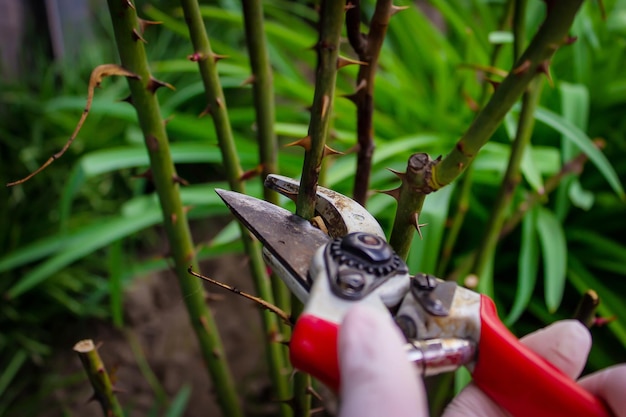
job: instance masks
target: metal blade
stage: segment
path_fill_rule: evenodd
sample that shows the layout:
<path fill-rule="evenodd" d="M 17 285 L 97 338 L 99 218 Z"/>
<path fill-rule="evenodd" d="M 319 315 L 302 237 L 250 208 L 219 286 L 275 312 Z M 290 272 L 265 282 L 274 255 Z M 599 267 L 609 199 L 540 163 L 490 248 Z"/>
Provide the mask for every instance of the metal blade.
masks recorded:
<path fill-rule="evenodd" d="M 280 207 L 259 199 L 239 193 L 216 188 L 217 193 L 223 200 L 237 219 L 243 223 L 259 240 L 263 245 L 285 268 L 300 284 L 308 293 L 311 283 L 308 278 L 309 267 L 312 259 L 318 248 L 328 242 L 330 238 L 322 231 L 312 226 L 310 222 Z"/>
<path fill-rule="evenodd" d="M 378 236 L 386 240 L 385 234 L 377 221 L 365 208 L 355 201 L 348 197 L 329 189 L 317 185 L 316 198 L 316 210 L 324 221 L 329 233 L 333 237 L 342 237 L 353 232 L 367 232 Z M 299 181 L 283 176 L 275 174 L 269 174 L 264 181 L 265 186 L 295 201 L 297 195 L 300 187 Z"/>

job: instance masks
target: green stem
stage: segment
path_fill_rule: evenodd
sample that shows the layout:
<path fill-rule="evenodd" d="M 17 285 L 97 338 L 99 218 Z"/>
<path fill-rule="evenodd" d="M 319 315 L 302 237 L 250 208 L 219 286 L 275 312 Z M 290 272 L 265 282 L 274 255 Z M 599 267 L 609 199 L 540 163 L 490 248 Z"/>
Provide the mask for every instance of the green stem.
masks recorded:
<path fill-rule="evenodd" d="M 345 1 L 325 0 L 321 3 L 319 39 L 316 46 L 317 54 L 317 62 L 315 90 L 308 135 L 310 143 L 306 148 L 299 192 L 297 197 L 296 212 L 299 216 L 309 219 L 314 216 L 315 208 L 316 190 L 327 138 L 332 111 L 337 71 L 339 44 L 344 13 Z"/>
<path fill-rule="evenodd" d="M 357 107 L 357 140 L 358 144 L 357 163 L 354 182 L 353 195 L 354 200 L 365 206 L 369 187 L 369 181 L 371 170 L 373 152 L 375 147 L 373 129 L 373 101 L 375 78 L 379 56 L 393 10 L 392 0 L 378 0 L 370 24 L 370 29 L 366 37 L 360 33 L 360 6 L 358 1 L 354 2 L 353 7 L 346 12 L 346 22 L 350 43 L 362 62 L 367 63 L 359 68 L 356 85 L 361 86 L 352 97 Z"/>
<path fill-rule="evenodd" d="M 73 349 L 78 355 L 87 374 L 89 380 L 94 390 L 93 398 L 99 402 L 102 408 L 104 415 L 108 417 L 123 417 L 124 415 L 122 408 L 115 395 L 113 385 L 102 361 L 92 340 L 83 340 L 75 344 Z"/>
<path fill-rule="evenodd" d="M 515 211 L 504 224 L 500 233 L 500 239 L 510 234 L 521 221 L 526 213 L 537 204 L 546 200 L 547 196 L 555 190 L 559 185 L 563 183 L 563 180 L 571 175 L 580 175 L 588 158 L 586 154 L 581 153 L 565 164 L 558 173 L 547 179 L 544 183 L 543 189 L 532 193 L 521 203 L 520 203 Z M 604 145 L 599 141 L 594 142 L 599 149 Z"/>
<path fill-rule="evenodd" d="M 312 398 L 310 394 L 311 381 L 311 376 L 303 372 L 298 371 L 294 374 L 293 381 L 293 397 L 291 401 L 295 417 L 305 417 L 310 415 Z M 295 323 L 298 316 L 302 313 L 304 306 L 302 302 L 293 295 L 291 306 L 291 321 Z"/>
<path fill-rule="evenodd" d="M 201 351 L 215 385 L 218 400 L 225 415 L 234 416 L 242 416 L 241 410 L 231 374 L 225 359 L 224 350 L 212 315 L 205 302 L 203 288 L 199 281 L 187 273 L 187 269 L 190 264 L 197 268 L 193 245 L 189 227 L 180 197 L 179 187 L 174 179 L 177 178 L 169 149 L 169 144 L 158 102 L 154 93 L 155 84 L 150 75 L 145 49 L 138 31 L 138 21 L 135 9 L 131 3 L 118 0 L 107 0 L 122 66 L 140 76 L 138 80 L 129 79 L 132 103 L 136 110 L 150 159 L 152 177 L 159 199 L 163 215 L 164 226 L 169 240 L 170 251 L 174 261 L 174 269 L 177 276 L 192 325 L 198 339 Z"/>
<path fill-rule="evenodd" d="M 200 10 L 198 2 L 194 0 L 180 0 L 194 50 L 193 59 L 197 61 L 204 86 L 208 112 L 212 118 L 231 190 L 245 193 L 242 177 L 242 171 L 228 115 L 226 103 L 217 70 L 217 62 L 220 58 L 212 50 Z M 261 314 L 266 336 L 266 345 L 271 378 L 274 390 L 278 400 L 283 400 L 289 397 L 290 391 L 287 376 L 285 370 L 285 362 L 284 347 L 277 342 L 279 331 L 278 317 L 264 310 Z M 250 270 L 253 277 L 256 291 L 259 297 L 270 303 L 274 303 L 270 280 L 267 275 L 261 252 L 261 247 L 259 242 L 252 239 L 246 227 L 240 224 L 242 240 L 250 262 Z M 284 404 L 281 408 L 281 415 L 290 415 L 290 409 Z"/>
<path fill-rule="evenodd" d="M 322 164 L 332 112 L 336 79 L 340 37 L 343 20 L 345 1 L 323 0 L 320 8 L 319 39 L 316 45 L 317 55 L 317 63 L 315 89 L 308 134 L 308 143 L 305 147 L 305 154 L 301 181 L 296 203 L 296 214 L 309 220 L 315 213 L 316 191 Z M 295 375 L 293 403 L 296 416 L 310 416 L 311 398 L 309 391 L 311 384 L 310 376 L 299 372 Z M 301 304 L 298 299 L 292 296 L 292 317 L 296 318 L 301 311 Z"/>
<path fill-rule="evenodd" d="M 596 312 L 600 302 L 599 296 L 595 291 L 590 289 L 583 294 L 581 299 L 574 314 L 573 318 L 579 321 L 584 324 L 587 328 L 591 328 L 594 324 L 594 321 L 596 317 Z"/>
<path fill-rule="evenodd" d="M 480 149 L 491 137 L 506 115 L 537 74 L 546 68 L 551 58 L 558 48 L 567 43 L 569 29 L 583 0 L 559 1 L 547 1 L 548 7 L 546 18 L 528 48 L 516 62 L 512 70 L 496 90 L 490 100 L 482 110 L 451 152 L 432 171 L 432 189 L 436 190 L 450 183 L 464 170 L 477 154 Z"/>
<path fill-rule="evenodd" d="M 438 276 L 442 277 L 445 276 L 460 231 L 464 222 L 466 213 L 469 207 L 469 201 L 472 183 L 473 183 L 472 168 L 470 163 L 466 170 L 462 179 L 456 212 L 451 219 L 451 225 L 444 243 L 438 268 Z M 498 30 L 506 30 L 510 22 L 516 0 L 508 0 L 507 5 L 498 25 Z M 493 48 L 490 58 L 490 66 L 494 66 L 497 60 L 499 54 L 502 49 L 502 44 L 496 44 Z M 484 82 L 479 103 L 484 103 L 486 99 L 489 89 L 489 83 Z M 514 56 L 519 56 L 515 53 Z"/>
<path fill-rule="evenodd" d="M 256 115 L 256 126 L 260 160 L 262 168 L 262 182 L 268 174 L 278 172 L 278 163 L 277 138 L 274 131 L 275 115 L 275 107 L 273 85 L 273 79 L 264 27 L 264 20 L 262 4 L 260 0 L 242 0 L 246 39 L 252 73 L 252 80 L 253 97 Z M 285 284 L 276 276 L 272 275 L 271 284 L 276 305 L 285 311 L 289 311 L 289 291 Z M 264 187 L 264 199 L 278 206 L 279 201 L 278 194 Z"/>
<path fill-rule="evenodd" d="M 397 194 L 398 205 L 390 238 L 389 243 L 402 259 L 406 259 L 408 255 L 410 247 L 415 231 L 420 229 L 419 217 L 426 195 L 431 192 L 428 183 L 428 174 L 438 162 L 432 160 L 428 154 L 421 153 L 411 155 L 408 161 L 407 166 L 407 171 L 399 175 L 402 180 L 401 186 L 395 191 Z"/>
<path fill-rule="evenodd" d="M 516 136 L 513 142 L 506 172 L 502 181 L 481 240 L 471 271 L 479 277 L 483 277 L 489 261 L 493 256 L 501 230 L 504 224 L 507 211 L 517 186 L 521 180 L 520 168 L 524 152 L 530 142 L 534 125 L 534 113 L 541 95 L 543 80 L 539 78 L 531 82 L 528 91 L 524 93 L 522 100 L 522 106 L 518 122 Z M 525 36 L 524 21 L 526 0 L 517 0 L 515 5 L 514 20 L 514 32 L 516 40 L 514 50 L 518 53 L 522 50 Z"/>
<path fill-rule="evenodd" d="M 571 175 L 580 175 L 588 158 L 586 154 L 581 153 L 564 165 L 560 171 L 545 181 L 542 191 L 535 191 L 529 194 L 528 197 L 519 204 L 514 212 L 505 222 L 500 231 L 498 239 L 501 240 L 512 232 L 519 224 L 527 212 L 543 201 L 562 183 L 563 179 Z M 474 263 L 477 252 L 473 251 L 465 256 L 458 266 L 446 279 L 457 281 L 466 276 Z M 596 142 L 596 146 L 601 147 L 604 145 L 600 142 Z"/>

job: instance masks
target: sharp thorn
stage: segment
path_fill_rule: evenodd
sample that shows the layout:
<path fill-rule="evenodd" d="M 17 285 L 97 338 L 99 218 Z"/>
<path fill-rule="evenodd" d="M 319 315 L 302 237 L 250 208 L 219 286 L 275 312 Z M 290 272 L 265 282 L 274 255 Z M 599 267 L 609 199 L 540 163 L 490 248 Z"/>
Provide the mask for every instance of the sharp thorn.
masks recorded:
<path fill-rule="evenodd" d="M 328 156 L 335 155 L 344 155 L 344 153 L 331 148 L 327 145 L 325 145 L 324 148 L 323 156 L 324 158 Z"/>
<path fill-rule="evenodd" d="M 250 85 L 248 84 L 253 84 L 256 80 L 256 76 L 253 74 L 252 74 L 246 78 L 241 84 L 241 86 Z"/>
<path fill-rule="evenodd" d="M 521 75 L 528 71 L 531 65 L 531 61 L 529 60 L 525 60 L 517 67 L 512 70 L 513 74 L 517 75 Z"/>
<path fill-rule="evenodd" d="M 132 37 L 134 41 L 140 40 L 141 41 L 144 43 L 148 43 L 147 42 L 141 35 L 137 29 L 133 29 L 132 33 Z"/>
<path fill-rule="evenodd" d="M 388 168 L 386 169 L 395 175 L 401 180 L 405 180 L 403 179 L 406 177 L 406 173 L 404 172 L 398 171 L 391 168 Z"/>
<path fill-rule="evenodd" d="M 263 173 L 264 166 L 263 164 L 259 164 L 254 168 L 250 170 L 244 172 L 240 177 L 240 181 L 244 181 L 252 178 L 257 177 Z"/>
<path fill-rule="evenodd" d="M 211 114 L 211 108 L 208 104 L 203 111 L 198 115 L 198 118 L 201 118 L 208 114 Z"/>
<path fill-rule="evenodd" d="M 391 8 L 390 16 L 393 16 L 398 13 L 402 11 L 406 10 L 410 8 L 410 6 L 398 6 L 392 5 Z"/>
<path fill-rule="evenodd" d="M 146 87 L 148 91 L 149 91 L 154 94 L 158 89 L 162 87 L 166 87 L 170 89 L 171 90 L 175 91 L 175 87 L 172 85 L 166 82 L 159 80 L 155 79 L 154 77 L 150 77 L 150 79 Z"/>
<path fill-rule="evenodd" d="M 311 148 L 311 136 L 307 136 L 303 138 L 285 145 L 287 147 L 295 146 L 299 146 L 303 147 L 308 152 Z"/>
<path fill-rule="evenodd" d="M 370 65 L 366 62 L 362 61 L 344 57 L 340 56 L 338 56 L 336 68 L 339 69 L 349 65 Z"/>
<path fill-rule="evenodd" d="M 139 18 L 138 18 L 140 30 L 142 34 L 145 33 L 146 29 L 150 27 L 151 26 L 163 24 L 159 21 L 151 21 Z"/>
<path fill-rule="evenodd" d="M 476 113 L 480 110 L 480 106 L 467 92 L 463 92 L 462 94 L 465 102 L 468 107 L 471 111 Z"/>
<path fill-rule="evenodd" d="M 214 63 L 220 62 L 219 61 L 224 59 L 229 58 L 229 57 L 225 55 L 221 55 L 219 54 L 213 53 L 213 59 Z"/>
<path fill-rule="evenodd" d="M 329 107 L 330 107 L 330 98 L 329 96 L 325 94 L 322 99 L 322 103 L 321 116 L 323 118 L 325 117 Z"/>
<path fill-rule="evenodd" d="M 537 72 L 545 74 L 547 78 L 549 85 L 553 88 L 554 88 L 554 84 L 550 71 L 550 66 L 549 68 L 550 62 L 547 60 L 545 60 L 541 62 L 537 68 Z"/>
<path fill-rule="evenodd" d="M 397 201 L 399 201 L 400 195 L 400 187 L 398 187 L 398 188 L 390 190 L 377 191 L 380 193 L 382 193 L 388 195 L 392 197 Z"/>
<path fill-rule="evenodd" d="M 187 56 L 187 59 L 193 62 L 198 62 L 202 60 L 206 59 L 206 56 L 203 54 L 199 52 L 194 52 L 194 53 Z"/>
<path fill-rule="evenodd" d="M 185 186 L 189 185 L 189 182 L 183 178 L 179 176 L 177 175 L 179 174 L 173 174 L 173 182 L 177 184 L 179 184 Z"/>
<path fill-rule="evenodd" d="M 415 227 L 418 234 L 421 240 L 423 240 L 423 236 L 422 233 L 421 228 L 428 225 L 427 223 L 421 224 L 419 222 L 419 214 L 420 213 L 416 212 L 412 215 L 411 220 L 411 224 Z"/>

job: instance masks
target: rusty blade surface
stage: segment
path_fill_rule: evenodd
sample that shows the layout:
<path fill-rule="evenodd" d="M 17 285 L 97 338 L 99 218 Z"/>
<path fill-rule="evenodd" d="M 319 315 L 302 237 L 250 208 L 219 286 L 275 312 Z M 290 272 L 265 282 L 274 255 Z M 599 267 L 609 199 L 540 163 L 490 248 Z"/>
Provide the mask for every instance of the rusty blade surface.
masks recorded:
<path fill-rule="evenodd" d="M 238 220 L 242 222 L 259 240 L 270 253 L 279 260 L 291 275 L 308 291 L 311 285 L 307 277 L 311 261 L 318 248 L 328 242 L 330 238 L 320 230 L 312 226 L 310 222 L 280 207 L 259 199 L 239 193 L 220 189 L 215 190 Z"/>

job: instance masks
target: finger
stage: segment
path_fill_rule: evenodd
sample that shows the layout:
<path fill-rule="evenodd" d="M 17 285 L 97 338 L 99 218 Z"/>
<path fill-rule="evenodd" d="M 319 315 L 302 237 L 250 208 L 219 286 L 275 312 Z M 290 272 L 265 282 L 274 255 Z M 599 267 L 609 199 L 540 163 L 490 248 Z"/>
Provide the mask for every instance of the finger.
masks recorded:
<path fill-rule="evenodd" d="M 573 320 L 566 320 L 557 322 L 547 327 L 530 334 L 521 339 L 522 343 L 554 365 L 564 373 L 573 379 L 579 376 L 585 364 L 591 345 L 591 338 L 587 329 L 580 322 Z M 503 417 L 510 415 L 496 404 L 474 384 L 469 384 L 452 402 L 446 410 L 444 417 Z"/>
<path fill-rule="evenodd" d="M 414 367 L 408 366 L 405 352 L 403 347 L 404 339 L 389 317 L 363 306 L 357 306 L 348 312 L 341 326 L 339 337 L 339 361 L 341 376 L 341 394 L 340 417 L 348 417 L 357 416 L 362 417 L 390 415 L 399 417 L 418 416 L 427 416 L 425 394 L 422 382 Z"/>
<path fill-rule="evenodd" d="M 626 387 L 626 364 L 623 364 L 608 368 L 585 377 L 580 380 L 579 384 L 588 391 L 600 398 L 606 403 L 613 412 L 616 417 L 626 417 L 626 397 L 624 394 L 624 387 Z"/>
<path fill-rule="evenodd" d="M 576 379 L 581 373 L 585 365 L 591 346 L 591 336 L 589 331 L 583 324 L 576 320 L 562 320 L 528 335 L 521 339 L 522 343 L 541 356 L 571 378 Z"/>

